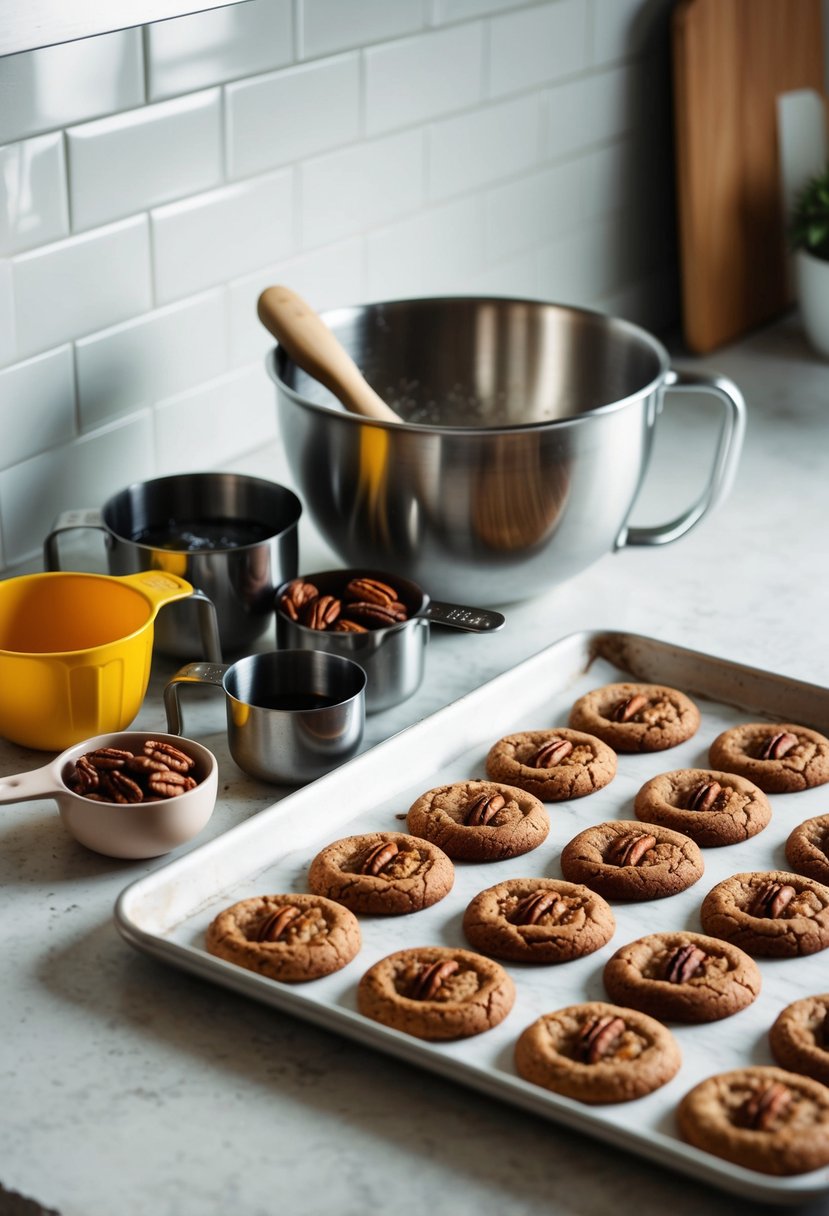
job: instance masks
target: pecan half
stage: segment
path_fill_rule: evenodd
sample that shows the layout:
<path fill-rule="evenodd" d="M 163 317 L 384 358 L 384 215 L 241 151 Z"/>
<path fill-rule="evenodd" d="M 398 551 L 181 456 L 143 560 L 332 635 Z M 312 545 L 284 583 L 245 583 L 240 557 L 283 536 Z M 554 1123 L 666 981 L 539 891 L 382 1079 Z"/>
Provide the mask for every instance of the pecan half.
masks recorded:
<path fill-rule="evenodd" d="M 312 584 L 301 579 L 294 579 L 285 589 L 278 602 L 278 607 L 291 619 L 295 621 L 299 620 L 301 608 L 319 595 L 318 589 Z"/>
<path fill-rule="evenodd" d="M 606 1015 L 591 1019 L 582 1026 L 577 1036 L 576 1047 L 578 1058 L 583 1062 L 593 1064 L 613 1054 L 612 1049 L 616 1042 L 626 1029 L 626 1024 L 620 1016 Z"/>
<path fill-rule="evenodd" d="M 197 786 L 197 781 L 191 776 L 170 770 L 154 771 L 150 773 L 147 780 L 148 788 L 148 793 L 158 798 L 171 798 L 187 792 Z"/>
<path fill-rule="evenodd" d="M 288 928 L 301 914 L 301 909 L 293 905 L 286 905 L 268 914 L 256 927 L 252 940 L 259 942 L 276 942 L 283 938 Z"/>
<path fill-rule="evenodd" d="M 320 595 L 305 605 L 301 615 L 302 624 L 309 628 L 322 631 L 334 623 L 340 614 L 342 605 L 340 600 L 330 595 Z"/>
<path fill-rule="evenodd" d="M 381 841 L 368 852 L 363 860 L 360 872 L 367 875 L 378 876 L 388 864 L 399 852 L 399 846 L 394 841 L 386 842 Z"/>
<path fill-rule="evenodd" d="M 347 585 L 344 592 L 344 598 L 353 601 L 364 602 L 383 606 L 387 606 L 398 601 L 397 591 L 391 586 L 373 578 L 365 577 L 358 577 L 351 580 Z"/>
<path fill-rule="evenodd" d="M 340 617 L 334 624 L 331 629 L 332 632 L 348 633 L 357 634 L 367 633 L 368 629 L 365 626 L 353 621 Z"/>
<path fill-rule="evenodd" d="M 122 771 L 112 770 L 107 773 L 101 787 L 102 792 L 106 793 L 114 803 L 124 804 L 141 803 L 144 799 L 144 793 L 140 785 Z"/>
<path fill-rule="evenodd" d="M 499 793 L 483 794 L 473 800 L 467 807 L 464 818 L 464 823 L 469 826 L 484 826 L 488 824 L 498 811 L 506 805 L 506 799 Z"/>
<path fill-rule="evenodd" d="M 816 1042 L 825 1048 L 829 1048 L 829 1007 L 826 1012 L 821 1024 L 817 1029 L 815 1035 Z"/>
<path fill-rule="evenodd" d="M 367 602 L 356 602 L 347 604 L 344 609 L 344 613 L 349 619 L 354 620 L 369 627 L 385 627 L 405 621 L 408 615 L 405 606 L 396 600 L 389 604 L 383 605 Z"/>
<path fill-rule="evenodd" d="M 626 722 L 632 720 L 638 712 L 648 704 L 647 697 L 642 694 L 636 694 L 631 697 L 621 701 L 616 705 L 613 711 L 613 720 L 620 722 Z"/>
<path fill-rule="evenodd" d="M 85 754 L 78 758 L 73 769 L 67 778 L 67 785 L 76 792 L 85 796 L 98 789 L 101 783 L 101 775 L 98 769 L 91 763 Z"/>
<path fill-rule="evenodd" d="M 558 737 L 553 737 L 538 749 L 533 761 L 533 766 L 539 768 L 551 768 L 557 765 L 573 751 L 573 744 L 568 740 Z"/>
<path fill-rule="evenodd" d="M 750 1096 L 743 1105 L 740 1112 L 741 1120 L 746 1127 L 757 1130 L 768 1130 L 787 1109 L 793 1101 L 794 1094 L 787 1086 L 779 1082 L 773 1082 L 757 1093 Z"/>
<path fill-rule="evenodd" d="M 195 760 L 184 752 L 167 742 L 156 740 L 145 740 L 143 747 L 143 753 L 160 767 L 165 767 L 185 774 L 195 767 Z"/>
<path fill-rule="evenodd" d="M 619 866 L 637 866 L 648 851 L 657 845 L 657 838 L 650 834 L 634 832 L 629 832 L 618 835 L 611 841 L 604 854 L 604 861 L 608 864 Z"/>
<path fill-rule="evenodd" d="M 717 780 L 701 782 L 691 793 L 686 804 L 686 809 L 703 812 L 711 810 L 722 791 L 722 787 Z"/>
<path fill-rule="evenodd" d="M 664 979 L 671 983 L 685 983 L 693 977 L 707 958 L 706 953 L 695 944 L 686 944 L 675 949 L 667 958 L 664 974 Z"/>
<path fill-rule="evenodd" d="M 132 752 L 127 750 L 109 747 L 110 748 L 102 748 L 86 753 L 86 758 L 93 767 L 102 772 L 123 768 L 127 762 L 132 756 Z"/>
<path fill-rule="evenodd" d="M 758 754 L 759 759 L 778 759 L 783 757 L 791 751 L 798 743 L 798 737 L 790 732 L 778 732 L 764 742 Z"/>
<path fill-rule="evenodd" d="M 769 881 L 758 888 L 749 910 L 750 914 L 757 917 L 765 917 L 772 918 L 780 916 L 796 894 L 795 888 L 788 884 L 782 884 L 775 881 Z"/>
<path fill-rule="evenodd" d="M 456 960 L 445 960 L 436 962 L 423 966 L 414 979 L 409 995 L 412 1000 L 428 1000 L 433 999 L 445 979 L 456 972 L 460 966 Z"/>
<path fill-rule="evenodd" d="M 514 923 L 521 925 L 535 925 L 548 911 L 556 909 L 559 904 L 564 909 L 564 903 L 555 892 L 537 891 L 523 898 L 516 907 L 514 917 Z"/>

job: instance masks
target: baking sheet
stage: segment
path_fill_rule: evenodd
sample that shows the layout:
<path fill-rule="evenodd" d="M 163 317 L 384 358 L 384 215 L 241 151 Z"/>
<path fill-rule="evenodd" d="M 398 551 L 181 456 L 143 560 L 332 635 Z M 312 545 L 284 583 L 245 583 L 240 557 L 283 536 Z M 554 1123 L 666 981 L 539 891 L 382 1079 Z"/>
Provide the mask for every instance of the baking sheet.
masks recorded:
<path fill-rule="evenodd" d="M 793 960 L 759 960 L 764 989 L 751 1007 L 728 1019 L 703 1026 L 670 1025 L 684 1054 L 681 1071 L 665 1087 L 635 1102 L 592 1108 L 525 1083 L 514 1071 L 513 1047 L 521 1031 L 541 1014 L 574 1003 L 606 998 L 601 979 L 604 963 L 622 945 L 647 933 L 685 928 L 700 931 L 698 912 L 705 894 L 721 879 L 739 871 L 785 869 L 784 841 L 796 823 L 826 811 L 826 788 L 770 797 L 774 818 L 755 839 L 724 848 L 704 850 L 705 874 L 691 889 L 668 899 L 627 905 L 612 903 L 618 929 L 609 944 L 588 957 L 558 966 L 504 965 L 517 984 L 516 1006 L 501 1025 L 482 1035 L 451 1044 L 428 1044 L 368 1020 L 356 1011 L 356 986 L 361 975 L 380 958 L 400 948 L 430 944 L 468 947 L 460 928 L 464 909 L 475 893 L 508 877 L 560 876 L 560 849 L 583 828 L 607 819 L 634 819 L 633 800 L 642 783 L 658 773 L 682 767 L 707 767 L 707 746 L 722 729 L 757 717 L 800 723 L 829 734 L 829 690 L 637 635 L 612 631 L 571 635 L 445 708 L 378 745 L 216 839 L 128 886 L 114 908 L 117 928 L 131 945 L 175 966 L 536 1113 L 744 1197 L 781 1204 L 800 1203 L 829 1191 L 829 1170 L 779 1179 L 737 1167 L 684 1144 L 677 1136 L 673 1114 L 680 1099 L 699 1079 L 742 1065 L 773 1063 L 766 1035 L 778 1012 L 792 1000 L 827 990 L 823 955 Z M 404 814 L 417 795 L 437 785 L 469 777 L 483 777 L 486 752 L 499 737 L 517 730 L 564 725 L 574 699 L 593 688 L 628 677 L 675 686 L 694 696 L 703 714 L 696 737 L 667 752 L 619 757 L 618 776 L 600 792 L 570 803 L 548 804 L 551 832 L 539 849 L 513 860 L 485 864 L 457 863 L 453 892 L 434 907 L 401 918 L 360 917 L 364 947 L 341 972 L 303 985 L 285 986 L 208 955 L 203 944 L 207 924 L 225 905 L 259 894 L 307 890 L 306 871 L 318 849 L 344 835 L 377 830 L 405 831 Z"/>

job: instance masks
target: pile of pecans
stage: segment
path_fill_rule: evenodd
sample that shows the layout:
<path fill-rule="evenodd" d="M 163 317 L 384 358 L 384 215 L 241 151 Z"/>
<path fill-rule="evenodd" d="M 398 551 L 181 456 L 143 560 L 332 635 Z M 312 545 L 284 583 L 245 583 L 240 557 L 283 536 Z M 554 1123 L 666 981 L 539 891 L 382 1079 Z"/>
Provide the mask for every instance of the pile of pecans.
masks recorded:
<path fill-rule="evenodd" d="M 398 598 L 396 590 L 390 585 L 370 577 L 354 577 L 336 594 L 322 594 L 314 584 L 298 578 L 288 584 L 278 601 L 278 608 L 292 620 L 314 630 L 343 633 L 363 633 L 373 629 L 383 628 L 406 620 L 409 616 L 406 607 Z"/>
<path fill-rule="evenodd" d="M 174 797 L 196 787 L 198 781 L 190 774 L 196 762 L 184 752 L 167 742 L 149 739 L 145 741 L 141 752 L 136 754 L 126 749 L 107 747 L 88 752 L 79 757 L 66 777 L 66 784 L 73 792 L 94 801 L 121 804 L 157 801 Z"/>

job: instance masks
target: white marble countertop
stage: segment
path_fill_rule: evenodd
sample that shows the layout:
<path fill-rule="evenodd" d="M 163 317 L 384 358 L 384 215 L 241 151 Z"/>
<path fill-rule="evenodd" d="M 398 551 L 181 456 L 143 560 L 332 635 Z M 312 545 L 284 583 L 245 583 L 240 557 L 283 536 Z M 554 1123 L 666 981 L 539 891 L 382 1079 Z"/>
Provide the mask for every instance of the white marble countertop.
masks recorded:
<path fill-rule="evenodd" d="M 377 1208 L 408 1216 L 424 1212 L 482 1216 L 624 1212 L 727 1215 L 734 1199 L 180 973 L 133 951 L 116 933 L 111 908 L 122 887 L 165 862 L 118 863 L 89 853 L 67 836 L 50 801 L 2 808 L 0 871 L 3 934 L 0 1061 L 0 1183 L 68 1216 L 264 1216 L 275 1211 L 361 1216 Z M 700 361 L 678 356 L 677 365 L 732 376 L 747 398 L 748 428 L 741 467 L 730 498 L 690 535 L 673 545 L 609 555 L 568 585 L 508 609 L 505 630 L 487 638 L 434 629 L 423 686 L 409 702 L 368 720 L 367 745 L 403 728 L 570 632 L 605 627 L 631 630 L 816 683 L 829 685 L 829 545 L 829 366 L 809 350 L 793 317 Z M 658 523 L 677 513 L 703 481 L 711 416 L 697 397 L 666 404 L 649 478 L 634 522 Z M 220 792 L 216 812 L 195 847 L 273 803 L 279 791 L 243 777 L 227 753 L 221 702 L 199 709 L 198 736 L 220 759 Z M 160 691 L 175 665 L 158 659 L 138 726 L 164 730 Z M 43 755 L 0 743 L 0 774 L 14 773 L 44 763 Z M 331 559 L 305 519 L 301 539 L 302 571 L 323 568 Z M 284 481 L 268 452 L 236 468 Z"/>

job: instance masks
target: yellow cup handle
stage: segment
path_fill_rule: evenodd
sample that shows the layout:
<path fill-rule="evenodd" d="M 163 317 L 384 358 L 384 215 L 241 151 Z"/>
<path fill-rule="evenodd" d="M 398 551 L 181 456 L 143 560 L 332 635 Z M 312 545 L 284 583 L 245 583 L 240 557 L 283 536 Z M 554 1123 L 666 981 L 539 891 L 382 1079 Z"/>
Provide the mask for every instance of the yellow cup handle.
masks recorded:
<path fill-rule="evenodd" d="M 160 607 L 167 603 L 186 598 L 193 594 L 193 586 L 187 581 L 177 575 L 164 571 L 150 570 L 118 577 L 118 581 L 130 586 L 145 596 L 152 608 L 152 619 L 154 619 Z"/>

